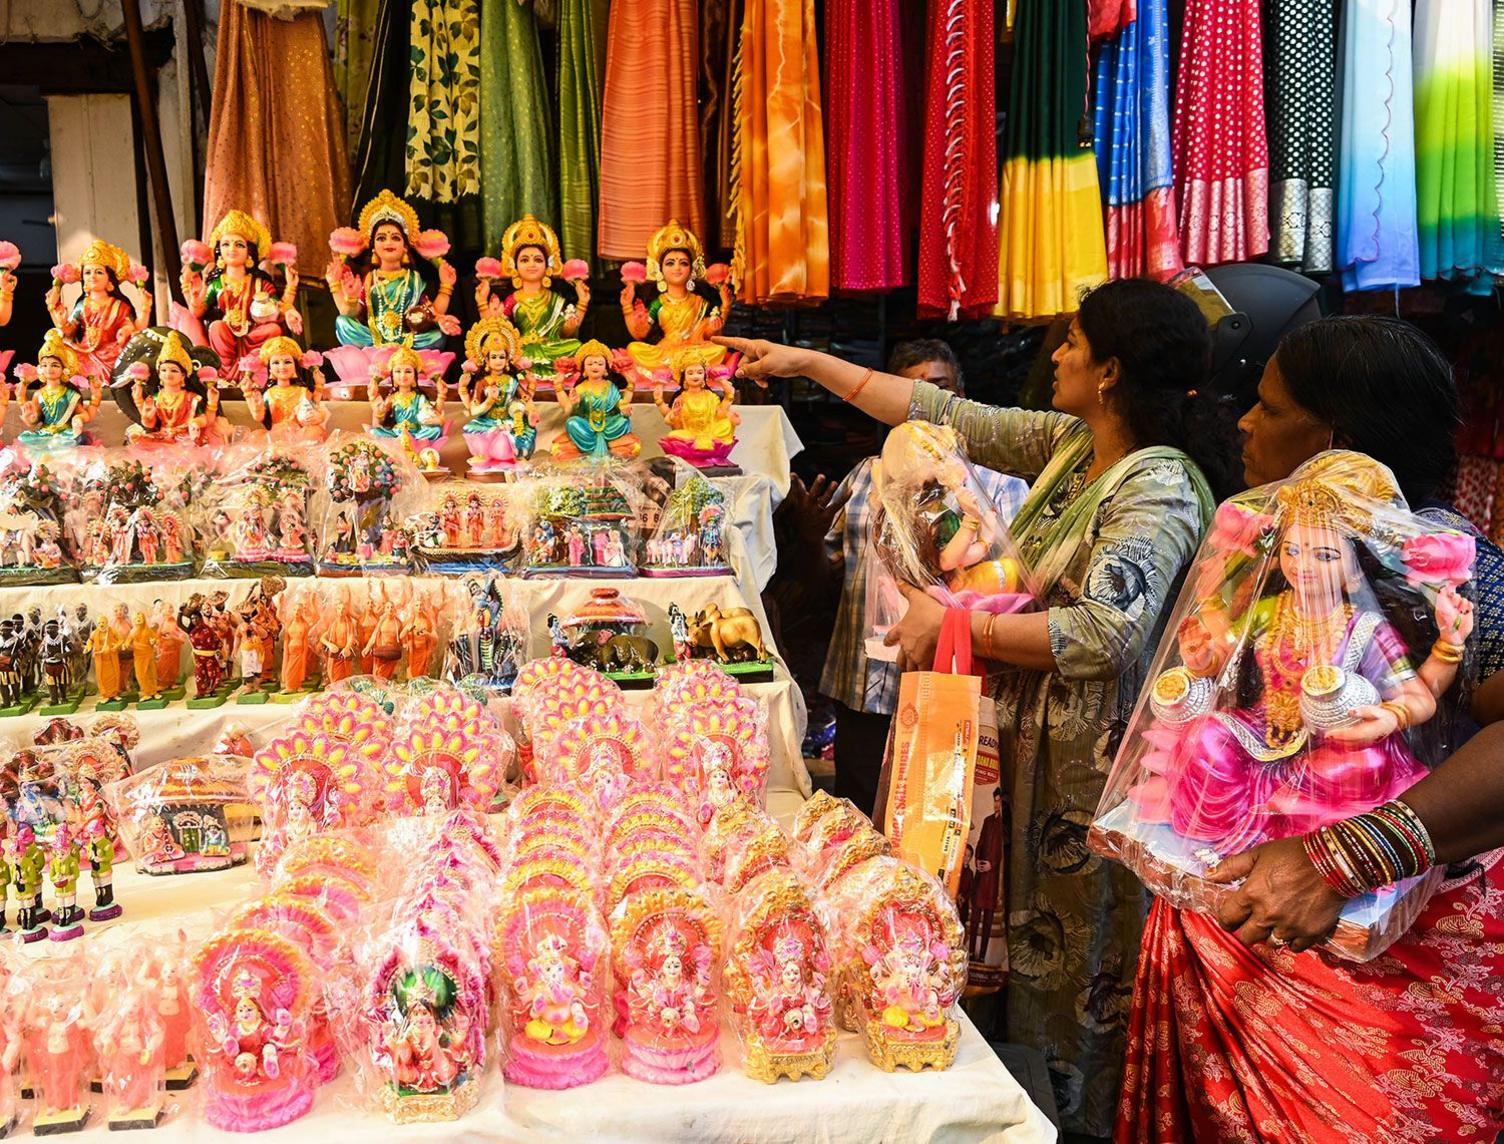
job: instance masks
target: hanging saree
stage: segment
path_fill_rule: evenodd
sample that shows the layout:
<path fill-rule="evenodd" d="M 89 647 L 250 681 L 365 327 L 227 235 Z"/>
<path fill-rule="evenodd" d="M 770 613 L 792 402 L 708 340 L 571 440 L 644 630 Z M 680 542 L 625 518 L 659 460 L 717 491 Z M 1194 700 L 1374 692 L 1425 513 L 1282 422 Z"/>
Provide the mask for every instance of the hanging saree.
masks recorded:
<path fill-rule="evenodd" d="M 479 111 L 480 171 L 484 193 L 483 206 L 484 246 L 489 252 L 499 247 L 506 227 L 529 212 L 552 225 L 557 218 L 551 133 L 552 115 L 545 80 L 534 5 L 516 0 L 481 0 L 479 59 Z"/>
<path fill-rule="evenodd" d="M 354 165 L 355 202 L 368 202 L 384 190 L 404 185 L 406 178 L 406 143 L 409 106 L 409 22 L 407 9 L 401 0 L 379 0 L 372 51 L 372 60 Z"/>
<path fill-rule="evenodd" d="M 918 310 L 920 317 L 978 317 L 990 312 L 997 301 L 998 269 L 996 108 L 993 0 L 937 0 L 929 5 L 927 82 L 924 127 L 918 275 Z"/>
<path fill-rule="evenodd" d="M 615 0 L 611 3 L 602 117 L 600 187 L 597 248 L 601 257 L 613 260 L 641 259 L 653 234 L 670 219 L 677 219 L 698 235 L 706 231 L 696 83 L 698 60 L 697 0 Z"/>
<path fill-rule="evenodd" d="M 1171 158 L 1169 104 L 1170 45 L 1167 0 L 1139 0 L 1137 18 L 1100 49 L 1096 72 L 1095 135 L 1099 182 L 1105 188 L 1107 263 L 1111 278 L 1149 276 L 1163 281 L 1182 270 Z"/>
<path fill-rule="evenodd" d="M 1269 165 L 1263 93 L 1263 56 L 1259 0 L 1188 0 L 1185 12 L 1173 134 L 1173 155 L 1183 255 L 1188 264 L 1203 265 L 1260 259 L 1269 248 Z"/>
<path fill-rule="evenodd" d="M 562 250 L 572 257 L 584 258 L 595 269 L 595 211 L 599 187 L 602 102 L 608 8 L 607 0 L 562 0 L 558 16 L 559 152 L 559 230 Z M 509 217 L 522 217 L 520 211 Z"/>
<path fill-rule="evenodd" d="M 829 295 L 830 268 L 824 136 L 814 9 L 814 0 L 746 0 L 738 55 L 739 67 L 733 101 L 739 131 L 733 157 L 737 225 L 733 272 L 738 297 L 749 304 L 803 304 L 821 301 Z"/>
<path fill-rule="evenodd" d="M 207 147 L 203 210 L 205 234 L 231 209 L 240 209 L 263 221 L 273 235 L 296 245 L 310 265 L 319 265 L 330 231 L 345 222 L 351 202 L 342 115 L 334 87 L 322 16 L 307 10 L 282 20 L 232 0 L 221 6 Z"/>
<path fill-rule="evenodd" d="M 701 105 L 700 124 L 704 150 L 707 221 L 705 244 L 708 249 L 735 247 L 735 193 L 731 178 L 737 128 L 732 101 L 736 77 L 736 60 L 743 10 L 742 0 L 702 0 L 700 11 L 701 57 L 700 75 Z"/>
<path fill-rule="evenodd" d="M 413 0 L 410 19 L 409 106 L 406 152 L 406 193 L 430 221 L 439 226 L 463 246 L 473 243 L 477 228 L 481 182 L 480 129 L 480 0 Z"/>
<path fill-rule="evenodd" d="M 1020 0 L 1016 21 L 1009 110 L 1005 125 L 1000 214 L 999 316 L 1017 320 L 1045 319 L 1076 310 L 1083 291 L 1102 282 L 1108 274 L 1098 169 L 1091 149 L 1088 95 L 1087 12 L 1084 4 L 1044 0 Z"/>
<path fill-rule="evenodd" d="M 1346 0 L 1342 19 L 1341 120 L 1337 202 L 1336 257 L 1344 291 L 1385 290 L 1418 285 L 1419 278 L 1412 72 L 1412 29 L 1410 0 Z"/>
<path fill-rule="evenodd" d="M 1327 274 L 1332 270 L 1336 143 L 1336 56 L 1335 11 L 1332 0 L 1269 0 L 1266 9 L 1269 25 L 1266 32 L 1270 185 L 1271 260 L 1313 274 Z"/>
<path fill-rule="evenodd" d="M 1103 791 L 1115 743 L 1132 712 L 1178 588 L 1213 511 L 1212 495 L 1198 469 L 1179 450 L 1158 446 L 1133 452 L 1094 480 L 1085 479 L 1093 457 L 1092 436 L 1077 419 L 1060 413 L 999 409 L 956 398 L 928 383 L 915 384 L 909 417 L 954 426 L 973 462 L 1034 482 L 1011 530 L 1041 584 L 1057 669 L 1048 673 L 1006 667 L 994 678 L 1000 757 L 1012 761 L 1004 781 L 1011 810 L 1011 853 L 1032 859 L 1009 864 L 1006 925 L 1010 961 L 1004 1040 L 1040 1047 L 1046 1057 L 1065 1132 L 1110 1135 L 1117 1105 L 1135 964 L 1150 896 L 1135 876 L 1087 848 L 1087 829 Z M 1020 25 L 1027 21 L 1029 0 L 1023 0 Z"/>
<path fill-rule="evenodd" d="M 1421 278 L 1467 282 L 1476 292 L 1490 293 L 1493 273 L 1504 273 L 1504 251 L 1499 240 L 1500 215 L 1497 185 L 1492 167 L 1494 145 L 1492 51 L 1493 10 L 1490 0 L 1420 0 L 1415 10 L 1414 78 L 1418 228 Z"/>
<path fill-rule="evenodd" d="M 338 0 L 334 36 L 334 70 L 335 84 L 343 109 L 346 137 L 353 157 L 360 138 L 360 130 L 365 108 L 367 89 L 372 69 L 380 0 Z"/>
<path fill-rule="evenodd" d="M 827 156 L 830 210 L 831 279 L 834 289 L 850 291 L 887 291 L 906 284 L 909 279 L 907 260 L 910 205 L 906 191 L 912 162 L 905 149 L 910 137 L 907 121 L 900 0 L 826 0 L 826 58 Z"/>
<path fill-rule="evenodd" d="M 1155 901 L 1146 930 L 1135 989 L 1124 1088 L 1116 1137 L 1117 1144 L 1172 1144 L 1192 1140 L 1270 1140 L 1338 1144 L 1389 1144 L 1396 1141 L 1492 1141 L 1504 1125 L 1504 992 L 1504 898 L 1495 872 L 1477 873 L 1434 895 L 1412 928 L 1380 957 L 1368 963 L 1347 962 L 1319 953 L 1244 947 L 1212 918 Z"/>

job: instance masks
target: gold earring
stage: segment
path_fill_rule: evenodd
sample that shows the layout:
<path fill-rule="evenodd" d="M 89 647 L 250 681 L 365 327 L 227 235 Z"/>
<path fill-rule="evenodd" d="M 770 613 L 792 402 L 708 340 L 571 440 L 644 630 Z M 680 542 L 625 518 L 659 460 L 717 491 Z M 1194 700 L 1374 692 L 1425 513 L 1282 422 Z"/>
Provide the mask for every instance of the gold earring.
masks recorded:
<path fill-rule="evenodd" d="M 1106 382 L 1102 381 L 1097 388 L 1097 394 L 1099 405 L 1105 405 L 1105 398 Z"/>

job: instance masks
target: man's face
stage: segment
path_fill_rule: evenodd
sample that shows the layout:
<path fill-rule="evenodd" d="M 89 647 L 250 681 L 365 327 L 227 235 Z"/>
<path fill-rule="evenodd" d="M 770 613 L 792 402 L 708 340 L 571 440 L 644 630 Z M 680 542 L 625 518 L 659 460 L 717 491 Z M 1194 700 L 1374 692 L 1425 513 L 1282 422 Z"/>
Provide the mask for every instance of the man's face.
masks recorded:
<path fill-rule="evenodd" d="M 900 371 L 899 376 L 918 381 L 927 381 L 948 392 L 964 396 L 963 390 L 956 377 L 954 369 L 946 362 L 938 360 L 931 360 L 916 363 Z"/>

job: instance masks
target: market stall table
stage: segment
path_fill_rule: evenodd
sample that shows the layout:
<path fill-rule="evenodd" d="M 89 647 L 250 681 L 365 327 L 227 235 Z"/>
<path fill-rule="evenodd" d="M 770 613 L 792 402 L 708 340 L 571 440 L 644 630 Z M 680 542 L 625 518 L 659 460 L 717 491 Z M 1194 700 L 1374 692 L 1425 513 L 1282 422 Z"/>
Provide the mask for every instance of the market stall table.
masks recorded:
<path fill-rule="evenodd" d="M 955 1066 L 943 1072 L 885 1074 L 870 1063 L 858 1034 L 842 1033 L 834 1069 L 824 1080 L 766 1085 L 740 1073 L 734 1034 L 723 1033 L 724 1068 L 709 1080 L 683 1087 L 650 1085 L 615 1072 L 588 1086 L 554 1093 L 505 1084 L 492 1060 L 479 1107 L 458 1122 L 396 1126 L 360 1105 L 348 1068 L 332 1085 L 319 1089 L 313 1113 L 286 1126 L 247 1139 L 360 1144 L 387 1140 L 594 1141 L 692 1142 L 698 1144 L 818 1140 L 828 1144 L 926 1141 L 1043 1144 L 1055 1138 L 1054 1130 L 963 1014 L 961 1039 Z M 195 941 L 212 932 L 235 905 L 256 895 L 261 888 L 250 864 L 222 871 L 155 878 L 137 873 L 122 862 L 115 880 L 126 915 L 116 921 L 92 926 L 78 947 L 152 940 L 152 935 L 182 929 Z M 153 1144 L 224 1138 L 198 1116 L 194 1090 L 172 1095 L 177 1108 L 151 1136 Z M 69 1136 L 72 1140 L 113 1140 L 97 1111 L 85 1132 Z M 29 957 L 65 956 L 69 950 L 45 943 L 24 949 Z"/>

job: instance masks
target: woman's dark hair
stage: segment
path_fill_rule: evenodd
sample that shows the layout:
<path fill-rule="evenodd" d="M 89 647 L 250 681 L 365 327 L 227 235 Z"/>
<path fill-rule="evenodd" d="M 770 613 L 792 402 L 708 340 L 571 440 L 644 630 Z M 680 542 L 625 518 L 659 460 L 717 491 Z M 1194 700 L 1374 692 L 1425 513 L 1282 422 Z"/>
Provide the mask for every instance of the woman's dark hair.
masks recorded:
<path fill-rule="evenodd" d="M 1168 445 L 1183 450 L 1202 471 L 1218 500 L 1241 488 L 1240 450 L 1235 438 L 1233 412 L 1202 392 L 1210 368 L 1211 336 L 1205 317 L 1192 300 L 1170 287 L 1147 279 L 1120 279 L 1094 289 L 1084 296 L 1076 319 L 1096 362 L 1117 358 L 1120 378 L 1105 396 L 1123 419 L 1136 446 Z"/>
<path fill-rule="evenodd" d="M 1391 469 L 1407 501 L 1413 507 L 1433 497 L 1452 475 L 1457 459 L 1454 435 L 1461 421 L 1460 403 L 1451 366 L 1437 345 L 1415 326 L 1395 319 L 1365 316 L 1333 316 L 1311 322 L 1285 335 L 1273 359 L 1292 401 L 1332 429 L 1334 445 L 1366 454 Z"/>

